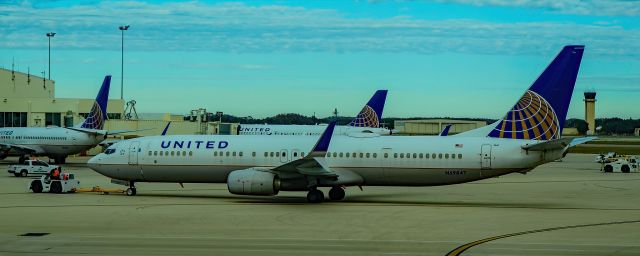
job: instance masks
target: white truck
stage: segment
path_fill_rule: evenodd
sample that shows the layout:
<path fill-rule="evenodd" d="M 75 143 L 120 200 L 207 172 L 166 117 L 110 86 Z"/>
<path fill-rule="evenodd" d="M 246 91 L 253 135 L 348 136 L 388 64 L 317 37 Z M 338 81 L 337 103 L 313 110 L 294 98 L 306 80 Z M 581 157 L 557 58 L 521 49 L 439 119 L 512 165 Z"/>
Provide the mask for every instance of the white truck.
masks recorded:
<path fill-rule="evenodd" d="M 67 173 L 61 172 L 57 178 L 53 178 L 50 174 L 44 175 L 39 179 L 31 181 L 29 185 L 29 189 L 36 193 L 71 193 L 76 192 L 79 186 L 80 181 L 76 179 L 73 173 Z"/>
<path fill-rule="evenodd" d="M 634 156 L 629 156 L 627 157 L 619 158 L 614 161 L 607 163 L 603 163 L 602 171 L 606 173 L 617 172 L 628 173 L 633 172 L 637 172 L 638 170 L 640 159 Z"/>
<path fill-rule="evenodd" d="M 24 164 L 12 165 L 8 166 L 8 173 L 14 174 L 14 176 L 19 177 L 25 177 L 31 174 L 48 174 L 52 169 L 60 168 L 56 165 L 50 165 L 43 161 L 39 160 L 25 160 Z"/>

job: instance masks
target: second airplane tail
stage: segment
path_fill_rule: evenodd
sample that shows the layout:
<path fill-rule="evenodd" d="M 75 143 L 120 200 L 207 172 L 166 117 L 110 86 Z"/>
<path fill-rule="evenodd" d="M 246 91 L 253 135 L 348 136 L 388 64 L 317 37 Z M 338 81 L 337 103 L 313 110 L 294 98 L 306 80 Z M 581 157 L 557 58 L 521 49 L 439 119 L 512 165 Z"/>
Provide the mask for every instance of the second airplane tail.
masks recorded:
<path fill-rule="evenodd" d="M 378 90 L 372 97 L 369 101 L 363 108 L 353 121 L 352 121 L 347 125 L 357 127 L 371 127 L 376 128 L 380 127 L 380 123 L 382 119 L 382 115 L 386 99 L 387 94 L 387 90 Z"/>
<path fill-rule="evenodd" d="M 511 109 L 488 134 L 489 137 L 518 139 L 549 140 L 560 138 L 575 84 L 584 49 L 584 45 L 570 45 L 564 47 L 551 63 Z"/>
<path fill-rule="evenodd" d="M 104 126 L 107 116 L 107 110 L 108 98 L 110 86 L 111 76 L 107 75 L 104 79 L 101 87 L 95 100 L 91 110 L 85 120 L 80 126 L 80 128 L 90 129 L 97 130 L 103 130 Z"/>

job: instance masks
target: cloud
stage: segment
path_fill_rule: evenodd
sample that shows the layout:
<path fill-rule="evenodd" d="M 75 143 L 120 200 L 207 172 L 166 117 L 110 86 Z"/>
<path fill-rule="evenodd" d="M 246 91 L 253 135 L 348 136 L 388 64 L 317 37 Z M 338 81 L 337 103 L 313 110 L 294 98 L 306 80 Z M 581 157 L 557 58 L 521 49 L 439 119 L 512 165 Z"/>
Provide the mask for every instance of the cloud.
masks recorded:
<path fill-rule="evenodd" d="M 109 1 L 95 4 L 40 8 L 27 3 L 12 5 L 0 5 L 0 25 L 0 34 L 4 36 L 0 42 L 0 47 L 19 49 L 43 49 L 47 43 L 44 33 L 54 31 L 58 33 L 52 42 L 57 49 L 95 49 L 120 50 L 120 32 L 117 27 L 124 24 L 131 24 L 130 30 L 125 33 L 126 49 L 150 51 L 214 51 L 243 53 L 248 52 L 266 53 L 271 52 L 398 52 L 424 54 L 445 52 L 491 54 L 549 54 L 556 51 L 564 44 L 587 43 L 591 56 L 640 59 L 640 31 L 609 24 L 581 24 L 546 22 L 500 23 L 478 20 L 426 20 L 403 16 L 380 19 L 352 18 L 335 10 L 276 5 L 252 6 L 241 3 L 208 4 L 199 2 L 160 3 Z M 474 2 L 479 5 L 492 3 L 499 4 L 503 1 L 455 0 L 459 2 Z M 525 5 L 525 0 L 514 1 Z"/>
<path fill-rule="evenodd" d="M 640 1 L 634 0 L 438 0 L 438 2 L 446 2 L 464 4 L 468 4 L 478 6 L 492 6 L 519 7 L 543 9 L 565 14 L 587 15 L 600 16 L 640 16 Z"/>

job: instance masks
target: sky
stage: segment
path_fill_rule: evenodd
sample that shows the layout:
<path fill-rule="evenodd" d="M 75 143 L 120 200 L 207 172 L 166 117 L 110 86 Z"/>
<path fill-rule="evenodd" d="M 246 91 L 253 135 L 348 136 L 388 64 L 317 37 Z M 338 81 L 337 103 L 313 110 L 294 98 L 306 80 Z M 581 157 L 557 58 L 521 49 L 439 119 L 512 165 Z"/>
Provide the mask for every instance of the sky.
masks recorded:
<path fill-rule="evenodd" d="M 507 112 L 565 44 L 582 44 L 586 46 L 568 117 L 584 118 L 583 91 L 590 90 L 598 91 L 596 117 L 640 118 L 640 1 L 630 0 L 360 0 L 295 1 L 291 0 L 217 1 L 24 1 L 0 0 L 0 67 L 9 68 L 15 63 L 15 70 L 37 74 L 47 69 L 48 49 L 47 32 L 56 32 L 51 41 L 51 78 L 56 81 L 56 98 L 94 98 L 105 74 L 113 75 L 110 98 L 120 98 L 120 77 L 124 77 L 124 99 L 137 101 L 137 112 L 186 114 L 191 109 L 204 108 L 238 116 L 266 117 L 281 113 L 296 113 L 326 117 L 337 107 L 340 115 L 355 116 L 376 89 L 389 89 L 384 117 L 465 117 L 500 118 Z M 131 25 L 124 35 L 124 76 L 121 71 L 121 25 Z"/>

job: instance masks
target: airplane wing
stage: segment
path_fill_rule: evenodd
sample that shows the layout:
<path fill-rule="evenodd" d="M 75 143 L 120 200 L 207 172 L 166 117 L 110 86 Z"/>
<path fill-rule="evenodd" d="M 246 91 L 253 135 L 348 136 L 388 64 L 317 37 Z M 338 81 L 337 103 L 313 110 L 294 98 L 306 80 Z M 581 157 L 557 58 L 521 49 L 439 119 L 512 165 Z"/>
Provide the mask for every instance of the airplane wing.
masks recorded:
<path fill-rule="evenodd" d="M 0 143 L 0 149 L 7 150 L 13 149 L 14 150 L 20 151 L 26 153 L 33 153 L 37 152 L 37 150 L 33 148 L 25 146 L 12 144 L 2 143 Z"/>
<path fill-rule="evenodd" d="M 568 147 L 572 147 L 595 139 L 598 137 L 583 137 L 579 138 L 564 138 L 546 141 L 539 143 L 534 144 L 530 144 L 522 146 L 523 149 L 533 151 L 539 151 L 554 150 L 563 149 Z"/>
<path fill-rule="evenodd" d="M 154 128 L 140 129 L 134 130 L 99 130 L 91 129 L 76 127 L 65 127 L 68 129 L 72 130 L 86 133 L 96 135 L 101 135 L 105 136 L 110 135 L 125 133 L 141 131 L 150 130 L 156 129 Z"/>
<path fill-rule="evenodd" d="M 338 175 L 329 169 L 324 162 L 324 157 L 328 149 L 336 123 L 335 121 L 329 124 L 309 154 L 304 157 L 274 168 L 270 171 L 281 172 L 294 172 L 306 175 L 316 176 L 337 177 Z"/>

